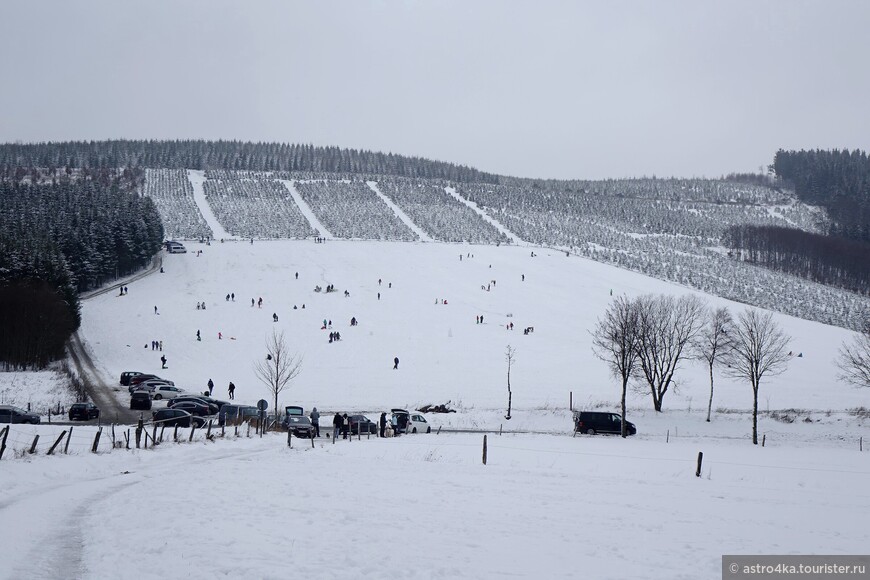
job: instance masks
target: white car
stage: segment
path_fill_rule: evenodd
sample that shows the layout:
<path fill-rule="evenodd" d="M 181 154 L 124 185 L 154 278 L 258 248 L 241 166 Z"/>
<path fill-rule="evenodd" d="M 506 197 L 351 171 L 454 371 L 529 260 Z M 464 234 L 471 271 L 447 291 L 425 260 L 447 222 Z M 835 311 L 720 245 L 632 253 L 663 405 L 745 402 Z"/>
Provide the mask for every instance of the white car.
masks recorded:
<path fill-rule="evenodd" d="M 431 426 L 421 414 L 410 414 L 410 418 L 407 430 L 410 433 L 431 433 Z"/>
<path fill-rule="evenodd" d="M 188 395 L 189 393 L 171 385 L 157 385 L 152 392 L 152 397 L 154 400 L 171 399 L 181 395 Z"/>

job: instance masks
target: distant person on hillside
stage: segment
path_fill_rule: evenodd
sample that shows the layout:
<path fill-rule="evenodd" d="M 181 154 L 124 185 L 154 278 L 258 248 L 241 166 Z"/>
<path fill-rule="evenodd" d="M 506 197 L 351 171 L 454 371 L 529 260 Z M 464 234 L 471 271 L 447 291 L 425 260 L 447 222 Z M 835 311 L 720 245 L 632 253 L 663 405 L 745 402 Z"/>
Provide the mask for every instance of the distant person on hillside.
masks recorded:
<path fill-rule="evenodd" d="M 297 279 L 298 281 L 299 274 L 297 271 L 295 274 L 295 279 Z"/>
<path fill-rule="evenodd" d="M 524 281 L 525 277 L 523 273 L 521 276 L 521 281 Z"/>
<path fill-rule="evenodd" d="M 207 383 L 208 391 L 209 396 L 211 396 L 213 391 L 214 385 L 214 384 L 211 378 L 210 378 Z"/>
<path fill-rule="evenodd" d="M 278 322 L 278 315 L 275 313 L 273 313 L 273 322 Z"/>
<path fill-rule="evenodd" d="M 399 363 L 399 359 L 400 358 L 396 357 L 394 359 L 394 365 L 393 370 L 397 370 L 398 368 Z"/>
<path fill-rule="evenodd" d="M 227 294 L 225 298 L 226 301 L 230 301 L 230 294 Z"/>
<path fill-rule="evenodd" d="M 255 303 L 255 299 L 253 297 L 251 300 L 251 307 L 254 307 Z"/>
<path fill-rule="evenodd" d="M 234 297 L 235 297 L 234 293 L 231 293 L 231 301 L 234 301 Z"/>
<path fill-rule="evenodd" d="M 262 306 L 263 300 L 261 296 L 258 300 L 258 308 L 261 308 Z"/>
<path fill-rule="evenodd" d="M 228 395 L 230 400 L 234 400 L 234 396 L 235 386 L 233 382 L 229 382 L 228 389 Z"/>
<path fill-rule="evenodd" d="M 164 354 L 160 358 L 162 364 L 162 368 L 165 369 L 166 367 L 167 360 Z"/>
<path fill-rule="evenodd" d="M 201 337 L 200 330 L 198 330 L 197 329 L 196 334 L 197 341 L 201 341 Z"/>
<path fill-rule="evenodd" d="M 154 307 L 154 311 L 155 315 L 158 314 L 158 309 L 156 305 Z"/>

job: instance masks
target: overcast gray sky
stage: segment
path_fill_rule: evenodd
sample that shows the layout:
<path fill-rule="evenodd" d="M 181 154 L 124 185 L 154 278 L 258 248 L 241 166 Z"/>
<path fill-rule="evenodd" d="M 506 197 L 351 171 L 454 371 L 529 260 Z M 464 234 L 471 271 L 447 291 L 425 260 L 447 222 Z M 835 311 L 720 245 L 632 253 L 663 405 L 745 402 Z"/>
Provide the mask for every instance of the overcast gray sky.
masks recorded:
<path fill-rule="evenodd" d="M 636 176 L 716 176 L 733 171 L 755 171 L 771 162 L 777 148 L 866 148 L 870 129 L 870 67 L 870 2 L 857 1 L 573 1 L 443 0 L 427 2 L 345 1 L 65 1 L 2 0 L 0 44 L 0 142 L 121 138 L 199 138 L 308 143 L 395 152 L 470 165 L 482 170 L 525 177 L 588 178 Z"/>

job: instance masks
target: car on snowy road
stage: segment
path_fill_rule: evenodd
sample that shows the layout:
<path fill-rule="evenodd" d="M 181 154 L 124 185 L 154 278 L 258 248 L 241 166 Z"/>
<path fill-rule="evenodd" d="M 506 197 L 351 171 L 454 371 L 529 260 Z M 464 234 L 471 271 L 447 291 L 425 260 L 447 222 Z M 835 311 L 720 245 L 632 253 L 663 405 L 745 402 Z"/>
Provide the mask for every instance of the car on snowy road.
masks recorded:
<path fill-rule="evenodd" d="M 152 402 L 151 393 L 146 390 L 132 392 L 129 407 L 132 410 L 151 410 L 152 406 Z"/>
<path fill-rule="evenodd" d="M 377 424 L 363 415 L 351 415 L 348 417 L 350 424 L 350 431 L 351 435 L 366 434 L 377 434 L 378 431 Z"/>
<path fill-rule="evenodd" d="M 314 438 L 315 430 L 309 418 L 304 416 L 286 415 L 285 418 L 285 425 L 290 433 L 301 438 Z"/>
<path fill-rule="evenodd" d="M 621 415 L 614 413 L 602 412 L 574 411 L 574 431 L 590 435 L 594 435 L 600 433 L 621 434 Z M 637 433 L 636 426 L 632 423 L 626 421 L 627 435 L 634 435 Z"/>
<path fill-rule="evenodd" d="M 406 433 L 431 433 L 431 427 L 423 415 L 416 413 L 411 413 L 404 409 L 391 409 L 391 418 L 390 423 L 393 429 L 397 434 Z"/>
<path fill-rule="evenodd" d="M 126 371 L 121 373 L 120 378 L 120 385 L 125 386 L 129 386 L 132 378 L 137 376 L 143 374 L 143 373 L 136 371 Z"/>
<path fill-rule="evenodd" d="M 152 391 L 153 400 L 170 399 L 183 395 L 188 395 L 191 394 L 171 385 L 159 385 Z"/>
<path fill-rule="evenodd" d="M 152 414 L 153 422 L 158 424 L 167 426 L 190 427 L 192 424 L 198 428 L 204 426 L 205 420 L 201 417 L 191 415 L 189 412 L 180 409 L 167 408 L 156 411 Z"/>
<path fill-rule="evenodd" d="M 99 408 L 94 404 L 90 402 L 81 402 L 71 405 L 68 414 L 70 421 L 75 420 L 83 420 L 85 421 L 99 418 L 100 414 Z"/>
<path fill-rule="evenodd" d="M 40 417 L 38 414 L 26 411 L 18 407 L 9 405 L 0 405 L 0 423 L 10 423 L 17 424 L 19 423 L 40 424 Z"/>

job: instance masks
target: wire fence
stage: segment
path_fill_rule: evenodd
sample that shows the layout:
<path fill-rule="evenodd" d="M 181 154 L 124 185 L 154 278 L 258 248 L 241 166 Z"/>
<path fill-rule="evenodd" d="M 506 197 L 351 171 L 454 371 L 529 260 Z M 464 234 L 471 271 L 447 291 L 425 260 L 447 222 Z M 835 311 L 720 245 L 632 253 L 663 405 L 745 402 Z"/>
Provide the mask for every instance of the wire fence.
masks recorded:
<path fill-rule="evenodd" d="M 192 422 L 188 425 L 179 424 L 174 418 L 155 421 L 140 420 L 138 425 L 132 426 L 125 424 L 84 425 L 12 424 L 0 427 L 0 461 L 37 455 L 81 455 L 89 453 L 102 454 L 133 449 L 150 449 L 165 443 L 201 443 L 219 438 L 226 439 L 248 438 L 256 435 L 260 429 L 258 421 L 246 421 L 233 424 L 219 425 L 212 419 Z"/>

